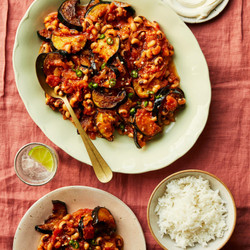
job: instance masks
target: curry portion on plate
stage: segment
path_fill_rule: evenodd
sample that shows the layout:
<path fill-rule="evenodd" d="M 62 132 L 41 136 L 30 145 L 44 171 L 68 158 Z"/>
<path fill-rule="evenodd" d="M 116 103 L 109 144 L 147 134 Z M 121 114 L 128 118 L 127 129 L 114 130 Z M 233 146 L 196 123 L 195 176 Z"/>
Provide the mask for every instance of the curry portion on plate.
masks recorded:
<path fill-rule="evenodd" d="M 78 210 L 70 215 L 67 211 L 67 207 L 64 202 L 57 200 L 52 200 L 53 206 L 52 214 L 46 219 L 44 224 L 35 226 L 35 229 L 39 232 L 43 234 L 39 243 L 38 250 L 47 250 L 58 249 L 71 250 L 75 249 L 94 250 L 120 250 L 123 246 L 123 238 L 119 235 L 115 233 L 117 228 L 115 220 L 111 213 L 107 208 L 98 206 L 93 209 L 86 208 Z"/>
<path fill-rule="evenodd" d="M 166 36 L 161 30 L 159 24 L 148 20 L 142 16 L 135 16 L 135 10 L 128 4 L 120 2 L 105 2 L 97 0 L 91 0 L 88 5 L 82 6 L 78 0 L 67 0 L 62 3 L 57 12 L 51 13 L 45 17 L 44 22 L 45 28 L 37 32 L 39 37 L 43 40 L 39 53 L 46 53 L 42 63 L 47 83 L 60 95 L 66 94 L 81 124 L 91 139 L 98 137 L 106 138 L 109 142 L 114 139 L 114 131 L 117 130 L 121 134 L 133 138 L 137 148 L 145 147 L 145 143 L 161 132 L 165 126 L 175 121 L 176 112 L 184 107 L 186 102 L 184 94 L 180 87 L 180 80 L 173 63 L 174 48 L 169 42 Z M 70 115 L 62 100 L 46 95 L 46 104 L 62 113 L 64 119 L 71 119 Z"/>

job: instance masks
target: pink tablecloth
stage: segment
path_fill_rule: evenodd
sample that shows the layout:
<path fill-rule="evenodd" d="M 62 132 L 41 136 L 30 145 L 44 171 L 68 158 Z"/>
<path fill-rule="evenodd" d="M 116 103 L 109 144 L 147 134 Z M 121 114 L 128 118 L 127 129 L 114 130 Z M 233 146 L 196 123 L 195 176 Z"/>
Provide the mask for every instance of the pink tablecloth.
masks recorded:
<path fill-rule="evenodd" d="M 242 0 L 230 1 L 223 13 L 211 21 L 203 24 L 189 25 L 197 39 L 207 60 L 210 72 L 212 91 L 212 100 L 209 118 L 204 131 L 193 148 L 183 157 L 168 167 L 157 171 L 137 175 L 115 174 L 111 182 L 107 184 L 102 184 L 96 180 L 90 167 L 72 158 L 49 141 L 29 116 L 17 92 L 12 65 L 12 52 L 16 30 L 19 22 L 32 1 L 1 0 L 0 14 L 0 45 L 1 49 L 0 66 L 0 119 L 1 123 L 0 143 L 1 147 L 0 156 L 1 161 L 0 174 L 0 208 L 1 220 L 0 249 L 11 249 L 14 235 L 19 222 L 29 207 L 38 199 L 50 191 L 63 186 L 74 185 L 84 185 L 102 189 L 113 194 L 125 202 L 134 212 L 138 218 L 144 231 L 148 249 L 161 249 L 150 234 L 146 219 L 146 209 L 148 200 L 153 189 L 163 178 L 177 171 L 191 168 L 200 169 L 210 172 L 222 179 L 229 188 L 235 198 L 238 216 L 235 230 L 229 242 L 224 248 L 236 250 L 250 249 L 250 186 L 249 182 L 250 126 L 250 32 L 249 24 L 250 20 L 250 1 Z M 33 187 L 23 184 L 15 174 L 13 166 L 14 157 L 18 149 L 23 145 L 33 141 L 39 141 L 55 147 L 59 154 L 60 160 L 59 170 L 54 180 L 45 186 Z M 8 31 L 6 36 L 6 26 Z"/>

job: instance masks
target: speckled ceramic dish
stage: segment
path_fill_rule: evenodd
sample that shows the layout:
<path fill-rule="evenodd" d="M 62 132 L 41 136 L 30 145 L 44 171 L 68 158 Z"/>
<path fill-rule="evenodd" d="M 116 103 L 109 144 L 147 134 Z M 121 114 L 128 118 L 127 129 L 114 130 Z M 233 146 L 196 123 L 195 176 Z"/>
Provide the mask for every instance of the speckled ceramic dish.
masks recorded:
<path fill-rule="evenodd" d="M 107 192 L 94 188 L 83 186 L 71 186 L 60 188 L 49 193 L 33 204 L 23 217 L 18 226 L 15 235 L 13 245 L 13 250 L 36 250 L 40 240 L 41 234 L 35 231 L 35 226 L 43 223 L 46 218 L 51 214 L 52 208 L 52 200 L 60 200 L 66 203 L 69 214 L 70 213 L 74 212 L 81 208 L 88 208 L 92 209 L 97 206 L 103 206 L 109 209 L 116 220 L 117 228 L 117 233 L 123 237 L 124 241 L 124 250 L 130 250 L 134 249 L 139 250 L 146 250 L 146 243 L 142 229 L 135 215 L 129 207 L 118 198 Z"/>
<path fill-rule="evenodd" d="M 228 229 L 224 234 L 223 238 L 217 238 L 213 241 L 210 241 L 205 249 L 210 250 L 221 249 L 227 242 L 231 236 L 234 230 L 236 222 L 236 208 L 235 203 L 233 197 L 231 193 L 224 183 L 218 178 L 212 174 L 204 171 L 198 170 L 185 170 L 173 174 L 167 177 L 160 182 L 154 190 L 150 198 L 148 203 L 147 214 L 148 225 L 151 232 L 153 236 L 158 243 L 163 249 L 175 250 L 179 250 L 183 249 L 176 246 L 174 241 L 168 236 L 161 237 L 159 227 L 157 223 L 158 217 L 155 212 L 155 209 L 158 202 L 158 198 L 163 196 L 166 190 L 166 184 L 170 181 L 174 179 L 178 179 L 182 177 L 190 176 L 201 177 L 209 181 L 210 187 L 214 190 L 218 189 L 222 200 L 226 202 L 226 207 L 228 211 L 228 215 L 226 221 Z M 186 249 L 199 250 L 204 250 L 204 247 L 198 244 L 193 247 L 189 247 Z"/>

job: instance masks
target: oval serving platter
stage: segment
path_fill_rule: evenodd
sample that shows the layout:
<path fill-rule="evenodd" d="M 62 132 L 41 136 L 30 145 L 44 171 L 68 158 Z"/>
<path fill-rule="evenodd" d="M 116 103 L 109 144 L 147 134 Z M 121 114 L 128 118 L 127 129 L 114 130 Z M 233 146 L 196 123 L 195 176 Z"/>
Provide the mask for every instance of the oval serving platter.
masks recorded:
<path fill-rule="evenodd" d="M 174 59 L 176 67 L 181 79 L 181 87 L 185 92 L 187 103 L 185 110 L 179 113 L 175 123 L 165 129 L 162 135 L 148 143 L 148 145 L 142 149 L 137 149 L 132 139 L 125 136 L 116 135 L 114 142 L 109 142 L 103 139 L 98 139 L 93 141 L 97 148 L 103 156 L 114 172 L 127 173 L 140 173 L 160 169 L 169 165 L 182 156 L 193 146 L 201 133 L 206 123 L 208 115 L 211 97 L 211 89 L 208 69 L 206 61 L 197 41 L 191 31 L 171 8 L 167 4 L 160 0 L 139 0 L 135 1 L 129 0 L 125 0 L 133 6 L 136 11 L 136 15 L 142 15 L 151 21 L 157 21 L 167 36 L 167 37 L 175 49 L 175 54 Z M 80 137 L 76 132 L 76 128 L 69 121 L 65 121 L 60 114 L 51 110 L 45 103 L 44 93 L 38 82 L 35 71 L 35 62 L 41 42 L 37 36 L 36 31 L 42 28 L 43 22 L 43 18 L 49 13 L 57 10 L 61 2 L 57 0 L 35 0 L 27 11 L 19 25 L 16 36 L 13 54 L 13 61 L 16 83 L 20 95 L 30 116 L 34 121 L 51 141 L 77 160 L 89 164 L 91 163 Z"/>

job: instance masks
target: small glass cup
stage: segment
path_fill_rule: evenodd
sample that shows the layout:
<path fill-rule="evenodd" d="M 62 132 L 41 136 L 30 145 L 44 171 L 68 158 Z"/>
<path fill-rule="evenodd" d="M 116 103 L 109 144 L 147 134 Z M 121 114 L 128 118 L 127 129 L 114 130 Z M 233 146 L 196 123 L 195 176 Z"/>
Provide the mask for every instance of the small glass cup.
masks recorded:
<path fill-rule="evenodd" d="M 36 186 L 44 185 L 45 184 L 52 180 L 55 175 L 57 171 L 58 165 L 58 155 L 56 151 L 52 148 L 44 144 L 36 142 L 32 143 L 30 143 L 23 146 L 17 153 L 14 160 L 14 165 L 15 171 L 20 180 L 29 185 Z M 36 161 L 29 156 L 28 154 L 32 148 L 36 147 L 37 146 L 43 146 L 47 148 L 51 153 L 53 157 L 53 167 L 51 171 L 47 170 L 46 168 Z"/>

